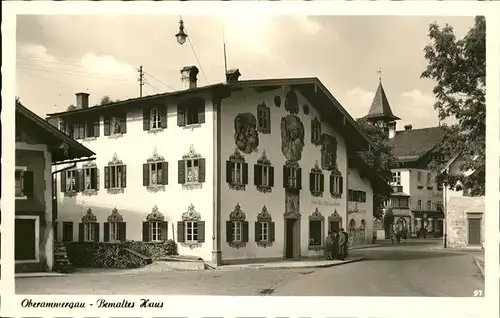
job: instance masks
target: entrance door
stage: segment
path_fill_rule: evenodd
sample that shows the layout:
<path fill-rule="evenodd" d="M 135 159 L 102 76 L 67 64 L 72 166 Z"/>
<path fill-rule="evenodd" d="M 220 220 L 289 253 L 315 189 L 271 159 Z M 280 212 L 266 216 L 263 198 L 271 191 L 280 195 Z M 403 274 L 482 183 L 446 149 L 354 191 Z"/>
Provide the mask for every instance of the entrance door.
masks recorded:
<path fill-rule="evenodd" d="M 474 218 L 474 219 L 470 218 L 469 220 L 468 218 L 468 244 L 471 245 L 480 245 L 481 243 L 481 228 L 480 230 L 481 224 L 481 219 L 477 218 L 478 219 Z"/>
<path fill-rule="evenodd" d="M 294 231 L 296 219 L 286 219 L 286 248 L 285 257 L 288 258 L 294 258 L 294 243 L 295 245 L 294 236 Z"/>
<path fill-rule="evenodd" d="M 15 221 L 15 260 L 36 260 L 36 243 L 37 245 L 35 234 L 35 219 L 24 219 L 16 218 Z"/>

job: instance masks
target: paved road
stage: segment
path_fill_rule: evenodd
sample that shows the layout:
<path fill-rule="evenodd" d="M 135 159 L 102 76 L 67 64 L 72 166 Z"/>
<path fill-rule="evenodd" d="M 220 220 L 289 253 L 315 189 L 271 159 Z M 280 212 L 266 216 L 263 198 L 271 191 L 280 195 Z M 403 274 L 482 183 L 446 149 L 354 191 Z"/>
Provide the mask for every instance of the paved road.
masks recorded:
<path fill-rule="evenodd" d="M 415 243 L 409 244 L 391 245 L 375 248 L 351 251 L 351 255 L 368 257 L 365 261 L 327 268 L 313 269 L 269 269 L 265 270 L 251 269 L 228 271 L 168 272 L 157 272 L 139 271 L 133 274 L 108 275 L 98 274 L 76 274 L 64 277 L 16 278 L 16 292 L 23 294 L 133 294 L 238 295 L 257 295 L 268 294 L 272 295 L 323 296 L 472 296 L 474 289 L 484 289 L 484 282 L 470 254 L 432 250 L 432 246 L 427 243 Z"/>

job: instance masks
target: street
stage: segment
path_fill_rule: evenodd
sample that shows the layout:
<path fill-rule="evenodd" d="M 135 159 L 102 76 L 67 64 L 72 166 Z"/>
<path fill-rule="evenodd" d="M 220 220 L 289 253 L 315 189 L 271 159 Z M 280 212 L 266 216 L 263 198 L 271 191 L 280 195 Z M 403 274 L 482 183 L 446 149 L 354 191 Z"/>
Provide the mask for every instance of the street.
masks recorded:
<path fill-rule="evenodd" d="M 198 295 L 239 295 L 243 296 L 260 295 L 295 296 L 427 296 L 472 297 L 475 289 L 484 291 L 484 281 L 470 253 L 451 251 L 442 251 L 435 247 L 440 242 L 433 241 L 426 243 L 387 244 L 380 247 L 350 251 L 351 257 L 367 257 L 360 262 L 325 268 L 279 269 L 248 269 L 205 271 L 150 272 L 146 270 L 123 274 L 102 273 L 74 274 L 68 276 L 54 277 L 16 278 L 16 292 L 23 294 L 175 294 Z"/>

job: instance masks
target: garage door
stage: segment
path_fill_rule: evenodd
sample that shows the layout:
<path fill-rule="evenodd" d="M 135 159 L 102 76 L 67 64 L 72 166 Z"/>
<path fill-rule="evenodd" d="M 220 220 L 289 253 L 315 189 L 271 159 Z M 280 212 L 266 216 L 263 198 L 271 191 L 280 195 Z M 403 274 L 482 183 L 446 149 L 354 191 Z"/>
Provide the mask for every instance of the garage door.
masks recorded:
<path fill-rule="evenodd" d="M 478 219 L 474 219 L 470 218 L 469 220 L 468 218 L 468 244 L 471 245 L 480 245 L 481 243 L 481 219 L 477 218 Z"/>

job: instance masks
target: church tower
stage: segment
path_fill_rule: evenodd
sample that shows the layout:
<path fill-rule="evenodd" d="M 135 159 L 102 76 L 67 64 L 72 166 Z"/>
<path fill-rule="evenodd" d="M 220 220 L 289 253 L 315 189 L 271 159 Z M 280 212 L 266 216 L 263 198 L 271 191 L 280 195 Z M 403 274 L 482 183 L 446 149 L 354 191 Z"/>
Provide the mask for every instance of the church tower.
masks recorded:
<path fill-rule="evenodd" d="M 364 118 L 368 121 L 374 124 L 384 128 L 389 138 L 393 138 L 396 133 L 396 121 L 401 119 L 393 114 L 381 81 L 381 77 L 379 76 L 379 84 L 375 95 L 368 113 Z M 379 74 L 382 72 L 379 69 Z"/>

